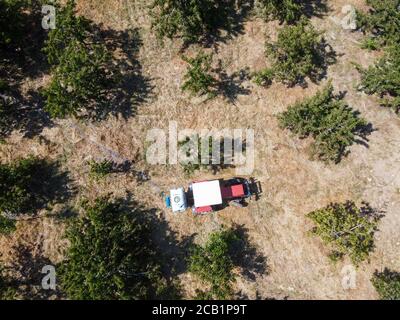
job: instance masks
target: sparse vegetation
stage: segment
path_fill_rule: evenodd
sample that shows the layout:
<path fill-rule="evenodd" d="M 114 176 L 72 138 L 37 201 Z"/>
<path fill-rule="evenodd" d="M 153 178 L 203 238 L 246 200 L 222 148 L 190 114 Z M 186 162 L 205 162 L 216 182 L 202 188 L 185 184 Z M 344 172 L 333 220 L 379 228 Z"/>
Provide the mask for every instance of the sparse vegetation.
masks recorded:
<path fill-rule="evenodd" d="M 335 203 L 321 209 L 312 212 L 307 215 L 315 224 L 315 227 L 311 230 L 311 234 L 319 236 L 325 244 L 329 245 L 332 251 L 329 255 L 331 260 L 336 261 L 347 255 L 355 265 L 359 265 L 363 261 L 368 259 L 369 254 L 374 248 L 374 234 L 377 229 L 377 225 L 380 217 L 367 203 L 358 208 L 354 202 L 349 201 L 345 203 Z"/>
<path fill-rule="evenodd" d="M 366 69 L 357 66 L 359 71 L 361 72 L 361 83 L 358 89 L 365 92 L 368 94 L 377 94 L 381 99 L 381 106 L 392 108 L 396 113 L 400 113 L 400 44 L 389 48 L 384 56 L 374 65 Z"/>
<path fill-rule="evenodd" d="M 371 280 L 372 283 L 376 289 L 379 295 L 382 300 L 400 300 L 400 273 L 385 268 L 383 272 L 376 271 L 373 276 Z"/>
<path fill-rule="evenodd" d="M 98 198 L 93 204 L 86 202 L 82 204 L 83 215 L 72 222 L 69 227 L 66 235 L 71 244 L 66 253 L 66 259 L 59 268 L 60 279 L 62 288 L 70 299 L 87 300 L 94 300 L 105 299 L 109 300 L 120 299 L 147 299 L 165 297 L 167 286 L 161 272 L 161 259 L 156 247 L 152 240 L 152 222 L 148 213 L 137 203 L 126 204 L 120 198 L 113 201 L 107 198 Z"/>
<path fill-rule="evenodd" d="M 192 94 L 199 95 L 207 95 L 212 98 L 215 94 L 215 89 L 216 79 L 210 74 L 211 66 L 212 56 L 199 52 L 196 57 L 192 58 L 187 57 L 183 55 L 182 59 L 189 64 L 188 70 L 184 77 L 184 82 L 182 86 L 182 90 L 191 92 Z"/>
<path fill-rule="evenodd" d="M 278 118 L 281 127 L 286 128 L 302 138 L 313 137 L 314 141 L 312 149 L 312 155 L 324 161 L 331 161 L 338 163 L 346 153 L 346 149 L 354 143 L 358 137 L 365 138 L 366 134 L 365 129 L 367 122 L 362 118 L 344 102 L 342 96 L 333 94 L 334 88 L 330 82 L 324 89 L 320 91 L 314 96 L 297 103 L 289 107 L 287 111 L 280 114 Z"/>
<path fill-rule="evenodd" d="M 186 156 L 191 161 L 183 161 L 180 163 L 186 175 L 189 176 L 193 174 L 196 170 L 200 170 L 202 168 L 207 168 L 208 165 L 201 162 L 201 149 L 202 151 L 201 142 L 201 138 L 197 136 L 190 139 L 186 138 L 185 140 L 178 142 L 178 145 L 181 150 Z M 209 152 L 212 152 L 212 146 L 211 144 Z M 197 153 L 197 157 L 194 157 L 194 153 L 198 152 Z"/>
<path fill-rule="evenodd" d="M 223 139 L 218 140 L 217 137 L 210 137 L 207 138 L 196 135 L 181 141 L 178 144 L 181 152 L 186 155 L 187 161 L 181 161 L 181 165 L 186 175 L 189 176 L 193 174 L 196 170 L 207 169 L 212 170 L 214 173 L 226 167 L 233 166 L 233 164 L 225 163 L 224 154 L 224 143 Z M 219 155 L 216 151 L 213 155 L 213 144 L 216 144 L 216 148 L 219 148 Z"/>
<path fill-rule="evenodd" d="M 290 86 L 305 82 L 305 78 L 308 77 L 314 81 L 318 81 L 324 74 L 326 64 L 332 59 L 332 51 L 328 55 L 326 49 L 327 45 L 320 32 L 316 31 L 312 25 L 304 18 L 298 24 L 286 26 L 279 32 L 277 41 L 274 43 L 267 43 L 266 48 L 266 57 L 271 60 L 272 66 L 255 74 L 255 82 L 260 85 L 268 85 L 274 80 L 284 83 Z"/>
<path fill-rule="evenodd" d="M 113 172 L 114 163 L 108 160 L 104 160 L 100 162 L 92 161 L 89 162 L 90 170 L 89 174 L 91 178 L 95 179 L 96 180 L 103 178 L 109 174 Z"/>
<path fill-rule="evenodd" d="M 0 265 L 0 300 L 12 300 L 16 298 L 17 296 L 17 291 L 15 287 L 14 280 L 7 273 L 2 265 Z"/>
<path fill-rule="evenodd" d="M 189 271 L 199 277 L 206 285 L 210 287 L 208 291 L 197 290 L 197 299 L 227 299 L 232 298 L 233 294 L 232 283 L 234 282 L 235 278 L 233 271 L 234 265 L 231 255 L 232 244 L 238 239 L 233 229 L 225 229 L 211 234 L 207 242 L 204 246 L 194 245 L 189 260 Z"/>
<path fill-rule="evenodd" d="M 369 36 L 364 43 L 364 46 L 371 49 L 377 49 L 386 45 L 399 45 L 400 41 L 400 0 L 368 0 L 366 1 L 370 8 L 367 13 L 361 12 L 359 10 L 357 19 L 360 29 L 369 35 Z"/>

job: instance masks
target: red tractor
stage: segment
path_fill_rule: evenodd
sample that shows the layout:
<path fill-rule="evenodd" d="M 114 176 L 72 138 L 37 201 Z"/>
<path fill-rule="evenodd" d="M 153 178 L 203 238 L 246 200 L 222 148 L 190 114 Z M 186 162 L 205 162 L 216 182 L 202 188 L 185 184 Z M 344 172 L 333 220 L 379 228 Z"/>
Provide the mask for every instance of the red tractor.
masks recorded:
<path fill-rule="evenodd" d="M 247 179 L 241 178 L 232 178 L 234 179 L 225 180 L 197 181 L 190 184 L 186 192 L 184 188 L 172 189 L 170 192 L 170 196 L 166 197 L 166 203 L 167 207 L 172 209 L 173 212 L 184 212 L 187 208 L 191 207 L 193 212 L 201 214 L 221 210 L 230 205 L 242 207 L 246 206 L 245 200 L 253 195 L 259 194 L 260 187 L 253 181 L 249 182 Z"/>

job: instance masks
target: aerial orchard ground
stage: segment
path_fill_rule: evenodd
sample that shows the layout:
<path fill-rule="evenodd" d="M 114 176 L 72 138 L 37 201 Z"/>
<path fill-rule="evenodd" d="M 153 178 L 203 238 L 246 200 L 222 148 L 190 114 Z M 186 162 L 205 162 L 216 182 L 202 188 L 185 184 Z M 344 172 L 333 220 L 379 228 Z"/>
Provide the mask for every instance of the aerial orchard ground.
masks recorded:
<path fill-rule="evenodd" d="M 178 0 L 128 1 L 110 0 L 56 1 L 57 24 L 55 29 L 43 30 L 41 8 L 46 1 L 0 0 L 0 298 L 5 299 L 166 299 L 170 298 L 225 299 L 400 299 L 400 24 L 400 0 L 328 0 L 324 1 L 276 0 L 236 1 L 195 0 L 191 6 Z M 224 211 L 195 216 L 191 211 L 175 214 L 166 208 L 163 197 L 171 188 L 188 185 L 192 181 L 235 177 L 235 167 L 230 165 L 150 164 L 146 159 L 149 143 L 146 138 L 151 129 L 161 129 L 167 134 L 173 122 L 181 129 L 254 129 L 255 170 L 247 178 L 254 178 L 261 183 L 263 194 L 244 208 L 227 207 Z M 41 288 L 42 267 L 52 265 L 58 271 L 55 291 Z"/>

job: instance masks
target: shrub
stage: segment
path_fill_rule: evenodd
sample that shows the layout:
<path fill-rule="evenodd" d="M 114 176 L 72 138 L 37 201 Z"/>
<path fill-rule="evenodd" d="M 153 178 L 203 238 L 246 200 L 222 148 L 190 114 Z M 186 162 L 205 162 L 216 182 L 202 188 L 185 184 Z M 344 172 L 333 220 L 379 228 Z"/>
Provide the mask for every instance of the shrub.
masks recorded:
<path fill-rule="evenodd" d="M 371 280 L 372 283 L 376 289 L 379 295 L 382 300 L 400 300 L 400 273 L 392 271 L 386 268 L 383 272 L 376 271 L 373 276 Z"/>
<path fill-rule="evenodd" d="M 367 69 L 363 69 L 359 66 L 356 66 L 361 73 L 361 84 L 358 89 L 365 92 L 368 94 L 376 94 L 380 96 L 381 100 L 381 105 L 383 106 L 392 108 L 396 113 L 400 113 L 400 44 L 389 48 L 384 57 L 379 60 L 374 66 L 371 66 Z"/>
<path fill-rule="evenodd" d="M 97 180 L 103 178 L 109 174 L 113 172 L 114 163 L 112 161 L 104 160 L 100 162 L 93 161 L 89 162 L 90 168 L 89 176 Z"/>
<path fill-rule="evenodd" d="M 367 123 L 363 118 L 359 118 L 358 114 L 347 105 L 346 105 L 341 96 L 334 95 L 333 91 L 333 87 L 330 82 L 323 90 L 318 92 L 315 96 L 296 103 L 278 116 L 279 123 L 282 128 L 286 128 L 303 138 L 311 136 L 314 140 L 311 154 L 324 161 L 333 161 L 336 163 L 340 162 L 343 156 L 346 155 L 346 149 L 354 143 L 357 137 L 365 138 L 366 134 L 365 129 Z"/>
<path fill-rule="evenodd" d="M 200 137 L 196 136 L 197 137 L 192 137 L 192 139 L 186 138 L 185 140 L 181 141 L 178 142 L 178 146 L 181 150 L 188 158 L 192 159 L 192 155 L 193 157 L 193 161 L 188 161 L 190 162 L 183 161 L 180 163 L 183 168 L 184 173 L 188 176 L 192 175 L 195 171 L 199 170 L 202 168 L 207 168 L 207 165 L 201 163 L 201 141 Z M 193 142 L 193 139 L 197 139 L 197 149 L 196 151 L 196 146 Z M 193 152 L 197 152 L 197 160 L 194 156 Z"/>
<path fill-rule="evenodd" d="M 398 45 L 400 42 L 400 0 L 367 0 L 367 4 L 371 7 L 367 13 L 358 12 L 358 26 L 366 33 L 370 34 L 370 38 L 365 41 L 369 48 L 376 49 L 384 45 Z"/>
<path fill-rule="evenodd" d="M 359 208 L 354 202 L 349 201 L 343 204 L 339 203 L 331 204 L 324 208 L 312 212 L 307 215 L 316 225 L 311 231 L 311 234 L 320 236 L 323 242 L 330 246 L 333 250 L 330 254 L 332 260 L 339 260 L 343 255 L 348 255 L 353 263 L 357 265 L 369 257 L 369 253 L 374 249 L 374 234 L 377 229 L 377 224 L 380 218 L 379 215 L 366 204 Z"/>
<path fill-rule="evenodd" d="M 183 60 L 189 64 L 188 70 L 184 77 L 184 82 L 182 88 L 182 90 L 191 92 L 193 94 L 202 95 L 206 94 L 210 97 L 215 96 L 214 88 L 213 88 L 216 82 L 215 78 L 210 74 L 211 66 L 212 56 L 199 52 L 196 57 L 192 58 L 187 57 L 183 56 Z"/>
<path fill-rule="evenodd" d="M 198 135 L 190 137 L 188 137 L 184 140 L 178 142 L 178 146 L 181 152 L 185 154 L 189 161 L 180 161 L 182 166 L 185 174 L 189 176 L 193 174 L 195 171 L 203 169 L 209 169 L 214 171 L 214 173 L 229 166 L 233 166 L 233 164 L 228 164 L 224 162 L 224 143 L 223 139 L 218 140 L 213 137 L 208 137 L 208 140 Z M 213 144 L 215 144 L 218 143 L 220 144 L 215 146 L 219 149 L 219 156 L 217 153 L 213 154 Z M 203 154 L 208 157 L 208 162 L 207 159 L 202 158 Z"/>
<path fill-rule="evenodd" d="M 293 25 L 286 26 L 279 32 L 277 42 L 273 43 L 267 43 L 266 48 L 266 54 L 267 58 L 271 59 L 272 66 L 271 67 L 256 74 L 256 81 L 260 84 L 267 84 L 274 79 L 292 86 L 298 83 L 303 83 L 306 77 L 310 78 L 314 81 L 318 80 L 323 76 L 329 56 L 326 52 L 326 44 L 320 33 L 304 18 L 297 25 Z"/>
<path fill-rule="evenodd" d="M 140 299 L 162 298 L 166 288 L 164 279 L 161 274 L 160 255 L 152 240 L 152 221 L 148 212 L 137 203 L 133 203 L 129 206 L 125 205 L 122 200 L 111 201 L 107 198 L 99 198 L 92 204 L 86 202 L 82 203 L 83 215 L 74 219 L 69 226 L 66 235 L 70 242 L 70 246 L 66 253 L 66 260 L 58 267 L 61 287 L 70 299 L 87 300 Z"/>
<path fill-rule="evenodd" d="M 52 117 L 58 117 L 63 118 L 69 115 L 80 117 L 102 117 L 107 96 L 107 91 L 116 81 L 117 76 L 113 73 L 112 56 L 103 44 L 94 42 L 90 37 L 89 23 L 86 19 L 75 16 L 75 2 L 70 0 L 57 17 L 57 28 L 49 32 L 49 36 L 44 49 L 52 66 L 53 76 L 49 87 L 45 89 L 43 93 L 46 99 L 46 109 Z"/>
<path fill-rule="evenodd" d="M 197 299 L 228 299 L 232 297 L 233 293 L 232 284 L 235 279 L 233 272 L 234 264 L 231 255 L 231 248 L 233 243 L 238 239 L 233 230 L 231 229 L 224 229 L 224 230 L 213 233 L 209 236 L 207 243 L 203 246 L 195 245 L 192 247 L 191 254 L 189 258 L 189 271 L 198 276 L 201 281 L 210 286 L 209 291 L 197 291 Z"/>
<path fill-rule="evenodd" d="M 233 21 L 233 16 L 235 0 L 193 0 L 189 1 L 183 0 L 154 0 L 150 7 L 150 13 L 153 19 L 152 27 L 155 31 L 160 39 L 166 37 L 171 39 L 175 37 L 181 37 L 186 42 L 198 42 L 209 34 L 214 32 L 221 28 L 231 29 Z"/>

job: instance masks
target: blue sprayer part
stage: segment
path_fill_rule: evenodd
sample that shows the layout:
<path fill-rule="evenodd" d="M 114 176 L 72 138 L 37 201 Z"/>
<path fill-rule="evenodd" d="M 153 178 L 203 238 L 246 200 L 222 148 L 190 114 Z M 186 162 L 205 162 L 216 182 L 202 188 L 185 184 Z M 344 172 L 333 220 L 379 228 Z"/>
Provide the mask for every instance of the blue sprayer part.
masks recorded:
<path fill-rule="evenodd" d="M 171 201 L 170 196 L 166 196 L 165 199 L 165 203 L 167 208 L 171 208 Z"/>

